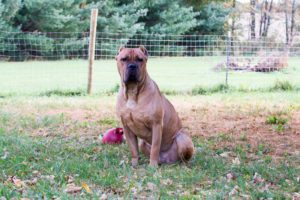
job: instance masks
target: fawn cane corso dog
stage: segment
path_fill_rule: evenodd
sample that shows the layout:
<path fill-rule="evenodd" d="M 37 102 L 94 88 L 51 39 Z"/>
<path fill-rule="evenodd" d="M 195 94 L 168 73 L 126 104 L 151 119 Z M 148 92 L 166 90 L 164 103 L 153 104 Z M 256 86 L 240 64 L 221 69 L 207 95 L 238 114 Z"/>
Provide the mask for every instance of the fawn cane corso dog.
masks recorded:
<path fill-rule="evenodd" d="M 121 80 L 121 85 L 117 100 L 117 114 L 123 125 L 125 137 L 130 149 L 132 157 L 131 164 L 134 166 L 138 165 L 139 155 L 139 148 L 146 156 L 150 157 L 150 166 L 155 167 L 159 164 L 164 163 L 170 164 L 179 161 L 186 161 L 190 160 L 194 153 L 194 146 L 190 136 L 183 132 L 181 121 L 172 104 L 161 93 L 156 83 L 148 75 L 146 66 L 148 57 L 148 53 L 144 46 L 137 48 L 129 48 L 121 47 L 116 58 L 119 73 Z"/>

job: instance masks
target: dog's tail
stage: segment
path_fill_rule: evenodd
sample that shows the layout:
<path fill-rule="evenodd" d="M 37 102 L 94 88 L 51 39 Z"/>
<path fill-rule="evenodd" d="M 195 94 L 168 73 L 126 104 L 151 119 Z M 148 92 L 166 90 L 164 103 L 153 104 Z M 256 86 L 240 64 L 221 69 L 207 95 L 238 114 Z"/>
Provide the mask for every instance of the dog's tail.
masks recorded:
<path fill-rule="evenodd" d="M 180 132 L 179 132 L 176 137 L 177 148 L 178 154 L 182 161 L 184 162 L 188 162 L 192 157 L 194 153 L 194 145 L 192 141 L 191 137 L 184 133 Z"/>

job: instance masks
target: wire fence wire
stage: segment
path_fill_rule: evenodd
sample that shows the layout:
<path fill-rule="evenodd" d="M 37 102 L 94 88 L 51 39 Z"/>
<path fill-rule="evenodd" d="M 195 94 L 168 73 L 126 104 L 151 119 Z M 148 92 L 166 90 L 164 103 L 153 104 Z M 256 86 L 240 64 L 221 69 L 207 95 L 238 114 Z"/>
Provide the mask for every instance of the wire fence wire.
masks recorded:
<path fill-rule="evenodd" d="M 160 65 L 161 58 L 170 58 L 165 65 L 176 68 L 179 74 L 170 75 L 169 79 L 175 77 L 170 87 L 170 81 L 166 82 L 166 88 L 184 90 L 197 85 L 203 85 L 223 83 L 239 86 L 269 87 L 277 79 L 289 80 L 293 85 L 300 85 L 300 40 L 296 36 L 291 44 L 287 45 L 283 42 L 277 42 L 270 39 L 245 40 L 238 37 L 231 37 L 220 35 L 185 35 L 151 34 L 112 33 L 96 32 L 95 59 L 101 61 L 106 60 L 110 62 L 95 68 L 96 77 L 94 81 L 95 87 L 105 90 L 112 88 L 119 80 L 113 83 L 109 80 L 105 81 L 105 77 L 113 78 L 115 73 L 111 71 L 111 64 L 110 60 L 114 59 L 120 46 L 132 48 L 142 45 L 146 47 L 151 57 Z M 4 80 L 1 84 L 9 92 L 13 84 L 16 91 L 22 88 L 34 88 L 38 85 L 45 90 L 60 88 L 85 88 L 87 73 L 87 63 L 89 43 L 89 32 L 49 32 L 45 33 L 37 32 L 10 32 L 0 31 L 0 78 Z M 18 66 L 12 71 L 10 63 L 17 61 L 49 61 L 62 60 L 61 65 L 48 67 L 49 62 L 45 62 L 48 66 L 28 66 L 27 62 L 20 65 L 27 65 L 28 69 Z M 271 76 L 267 75 L 236 74 L 241 71 L 265 72 L 282 71 Z M 177 65 L 188 67 L 196 73 L 185 73 L 190 70 L 182 71 Z M 186 79 L 181 85 L 178 80 Z M 19 80 L 24 82 L 14 83 Z M 165 85 L 162 80 L 160 85 Z M 163 75 L 159 74 L 157 79 Z"/>
<path fill-rule="evenodd" d="M 300 56 L 300 42 L 295 42 L 288 47 L 284 42 L 275 42 L 267 39 L 249 40 L 242 40 L 237 37 L 231 37 L 229 44 L 227 43 L 228 37 L 221 35 L 181 35 L 159 34 L 141 34 L 119 33 L 113 33 L 97 32 L 95 59 L 110 59 L 114 58 L 120 46 L 124 46 L 133 48 L 142 45 L 147 48 L 150 56 L 155 57 L 186 57 L 215 56 L 227 56 L 230 49 L 230 56 L 239 59 L 252 57 L 259 58 L 290 56 Z M 0 31 L 0 60 L 9 61 L 42 60 L 86 59 L 88 56 L 89 32 L 49 32 L 45 33 L 35 32 L 6 32 Z M 231 47 L 227 48 L 228 45 Z"/>

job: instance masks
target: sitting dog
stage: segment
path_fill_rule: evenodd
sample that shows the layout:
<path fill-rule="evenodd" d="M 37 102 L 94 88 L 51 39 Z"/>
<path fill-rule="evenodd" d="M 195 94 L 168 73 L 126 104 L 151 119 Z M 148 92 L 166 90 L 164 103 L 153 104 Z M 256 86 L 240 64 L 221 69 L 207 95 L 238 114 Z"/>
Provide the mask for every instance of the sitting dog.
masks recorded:
<path fill-rule="evenodd" d="M 173 106 L 161 93 L 156 83 L 148 75 L 146 66 L 148 57 L 148 52 L 142 45 L 138 48 L 129 48 L 121 47 L 116 58 L 119 73 L 121 80 L 121 85 L 117 99 L 117 114 L 123 125 L 125 137 L 130 149 L 132 157 L 131 164 L 134 166 L 138 165 L 139 155 L 139 148 L 145 155 L 150 157 L 150 166 L 155 167 L 159 164 L 164 163 L 170 164 L 179 161 L 187 161 L 191 159 L 194 153 L 194 146 L 190 136 L 183 132 L 181 121 Z"/>

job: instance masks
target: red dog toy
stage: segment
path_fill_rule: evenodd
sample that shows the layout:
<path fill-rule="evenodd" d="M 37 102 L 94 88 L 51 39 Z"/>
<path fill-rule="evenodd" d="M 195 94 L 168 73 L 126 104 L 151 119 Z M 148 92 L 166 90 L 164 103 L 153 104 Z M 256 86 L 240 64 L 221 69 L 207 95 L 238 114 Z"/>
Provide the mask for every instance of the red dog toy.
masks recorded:
<path fill-rule="evenodd" d="M 110 129 L 103 134 L 102 139 L 102 143 L 105 144 L 120 144 L 124 141 L 123 134 L 123 128 L 114 128 Z"/>

